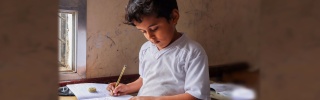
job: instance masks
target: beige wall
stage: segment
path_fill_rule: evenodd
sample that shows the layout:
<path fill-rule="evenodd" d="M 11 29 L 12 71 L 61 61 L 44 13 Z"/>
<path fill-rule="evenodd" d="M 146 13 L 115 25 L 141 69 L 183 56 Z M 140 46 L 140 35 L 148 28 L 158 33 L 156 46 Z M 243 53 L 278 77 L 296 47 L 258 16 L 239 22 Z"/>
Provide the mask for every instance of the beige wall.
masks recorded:
<path fill-rule="evenodd" d="M 261 35 L 259 39 L 261 41 L 258 66 L 260 67 L 261 73 L 260 77 L 261 97 L 264 100 L 318 100 L 320 97 L 320 82 L 319 78 L 320 58 L 320 28 L 319 30 L 320 22 L 320 1 L 318 0 L 262 0 L 261 5 L 261 25 L 259 33 Z"/>
<path fill-rule="evenodd" d="M 137 74 L 138 70 L 138 54 L 140 47 L 146 40 L 140 32 L 133 27 L 126 25 L 122 24 L 124 20 L 124 7 L 128 0 L 87 0 L 87 15 L 88 13 L 87 20 L 87 77 L 89 78 L 96 77 L 117 76 L 119 75 L 124 64 L 129 65 L 124 74 Z"/>
<path fill-rule="evenodd" d="M 0 100 L 57 100 L 58 77 L 57 56 L 57 20 L 58 0 L 53 0 L 1 0 L 0 3 L 0 70 Z"/>
<path fill-rule="evenodd" d="M 209 58 L 209 65 L 225 64 L 228 63 L 244 61 L 254 65 L 256 64 L 256 59 L 258 51 L 258 45 L 260 41 L 258 39 L 258 30 L 259 6 L 259 0 L 187 0 L 179 0 L 179 5 L 181 17 L 178 27 L 178 30 L 182 31 L 187 33 L 189 37 L 195 40 L 201 44 L 205 49 Z"/>
<path fill-rule="evenodd" d="M 192 38 L 201 44 L 207 52 L 209 59 L 209 64 L 212 65 L 230 63 L 234 62 L 245 61 L 251 64 L 255 65 L 257 61 L 258 45 L 259 44 L 258 35 L 259 1 L 253 0 L 235 0 L 231 1 L 203 0 L 178 0 L 179 11 L 181 16 L 177 27 L 178 31 L 186 33 L 188 37 Z M 146 40 L 141 33 L 136 29 L 134 27 L 123 24 L 124 18 L 124 11 L 127 1 L 125 0 L 88 0 L 87 37 L 88 38 L 87 45 L 87 77 L 91 78 L 92 77 L 115 76 L 119 74 L 123 65 L 126 64 L 129 66 L 125 73 L 128 74 L 138 74 L 138 54 L 140 47 Z"/>

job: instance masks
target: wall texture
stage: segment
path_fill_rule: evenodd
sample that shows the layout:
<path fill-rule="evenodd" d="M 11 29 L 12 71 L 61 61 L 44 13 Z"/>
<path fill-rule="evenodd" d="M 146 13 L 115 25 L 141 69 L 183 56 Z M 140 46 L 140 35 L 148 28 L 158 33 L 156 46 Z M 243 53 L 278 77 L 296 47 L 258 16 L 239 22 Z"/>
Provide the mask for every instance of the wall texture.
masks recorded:
<path fill-rule="evenodd" d="M 261 97 L 264 100 L 287 100 L 291 99 L 298 100 L 318 100 L 320 97 L 320 86 L 319 73 L 320 61 L 319 63 L 320 55 L 320 29 L 318 28 L 320 25 L 320 1 L 316 0 L 262 0 L 261 5 L 261 26 L 259 31 L 261 44 L 260 49 L 258 66 L 260 67 L 261 77 L 260 76 Z"/>
<path fill-rule="evenodd" d="M 259 1 L 253 0 L 233 0 L 229 1 L 221 0 L 178 0 L 179 11 L 181 16 L 177 26 L 178 31 L 183 32 L 189 37 L 200 43 L 206 51 L 209 58 L 209 64 L 212 65 L 230 63 L 244 61 L 256 66 L 259 43 L 258 36 L 259 8 Z M 146 40 L 142 34 L 134 27 L 123 24 L 124 18 L 124 10 L 128 0 L 88 0 L 87 33 L 87 77 L 115 76 L 119 74 L 123 65 L 127 64 L 128 68 L 124 74 L 134 74 L 138 73 L 138 54 L 140 47 Z M 253 69 L 257 68 L 253 65 Z"/>
<path fill-rule="evenodd" d="M 27 1 L 21 0 L 1 0 L 0 3 L 0 64 L 0 100 L 57 100 L 58 77 L 57 56 L 57 22 L 58 0 L 31 0 Z"/>
<path fill-rule="evenodd" d="M 88 13 L 87 20 L 87 78 L 99 77 L 114 76 L 118 76 L 120 73 L 122 68 L 124 64 L 128 65 L 128 66 L 124 74 L 138 74 L 138 55 L 140 47 L 146 40 L 140 32 L 133 27 L 123 24 L 124 14 L 124 10 L 127 0 L 87 0 L 87 15 Z"/>
<path fill-rule="evenodd" d="M 179 7 L 181 16 L 180 20 L 178 24 L 178 30 L 184 32 L 191 38 L 197 41 L 203 46 L 206 51 L 209 58 L 209 65 L 213 65 L 222 64 L 245 61 L 253 65 L 251 69 L 255 69 L 256 62 L 257 58 L 259 43 L 260 41 L 258 40 L 259 34 L 257 34 L 258 30 L 259 7 L 259 0 L 194 0 L 179 0 Z"/>

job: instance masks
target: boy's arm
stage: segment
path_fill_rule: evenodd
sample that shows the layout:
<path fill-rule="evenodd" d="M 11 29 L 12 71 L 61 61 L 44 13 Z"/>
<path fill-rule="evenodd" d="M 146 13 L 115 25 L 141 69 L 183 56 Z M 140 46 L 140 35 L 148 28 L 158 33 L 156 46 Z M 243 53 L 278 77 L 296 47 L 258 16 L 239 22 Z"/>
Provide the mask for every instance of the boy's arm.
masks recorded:
<path fill-rule="evenodd" d="M 170 96 L 161 96 L 156 100 L 195 100 L 197 99 L 188 93 L 183 93 L 185 94 L 181 94 Z"/>
<path fill-rule="evenodd" d="M 143 80 L 140 76 L 136 81 L 129 83 L 127 85 L 128 88 L 127 93 L 133 93 L 139 91 L 139 90 L 141 87 L 143 83 L 142 79 Z"/>

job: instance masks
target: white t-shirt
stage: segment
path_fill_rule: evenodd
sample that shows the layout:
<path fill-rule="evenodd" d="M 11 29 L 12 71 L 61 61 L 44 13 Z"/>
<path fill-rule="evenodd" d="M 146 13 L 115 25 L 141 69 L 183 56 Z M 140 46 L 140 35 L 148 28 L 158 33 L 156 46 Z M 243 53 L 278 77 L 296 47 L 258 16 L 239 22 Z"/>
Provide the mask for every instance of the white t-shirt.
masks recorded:
<path fill-rule="evenodd" d="M 208 61 L 207 56 L 203 48 L 196 42 L 189 39 L 183 34 L 181 37 L 165 48 L 159 51 L 156 46 L 149 41 L 143 44 L 140 51 L 139 56 L 139 72 L 140 76 L 143 80 L 143 84 L 139 91 L 138 96 L 167 96 L 188 93 L 197 98 L 205 100 L 210 99 L 210 88 L 208 66 Z"/>

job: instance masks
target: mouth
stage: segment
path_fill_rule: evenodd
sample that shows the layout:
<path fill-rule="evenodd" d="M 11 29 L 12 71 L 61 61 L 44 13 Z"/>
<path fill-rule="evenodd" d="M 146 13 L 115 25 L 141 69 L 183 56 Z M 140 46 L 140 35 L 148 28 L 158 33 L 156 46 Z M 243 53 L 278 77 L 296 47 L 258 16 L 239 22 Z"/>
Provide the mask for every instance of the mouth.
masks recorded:
<path fill-rule="evenodd" d="M 160 43 L 160 41 L 152 41 L 152 43 L 156 44 Z"/>
<path fill-rule="evenodd" d="M 160 41 L 156 41 L 153 43 L 157 44 L 161 42 Z"/>

